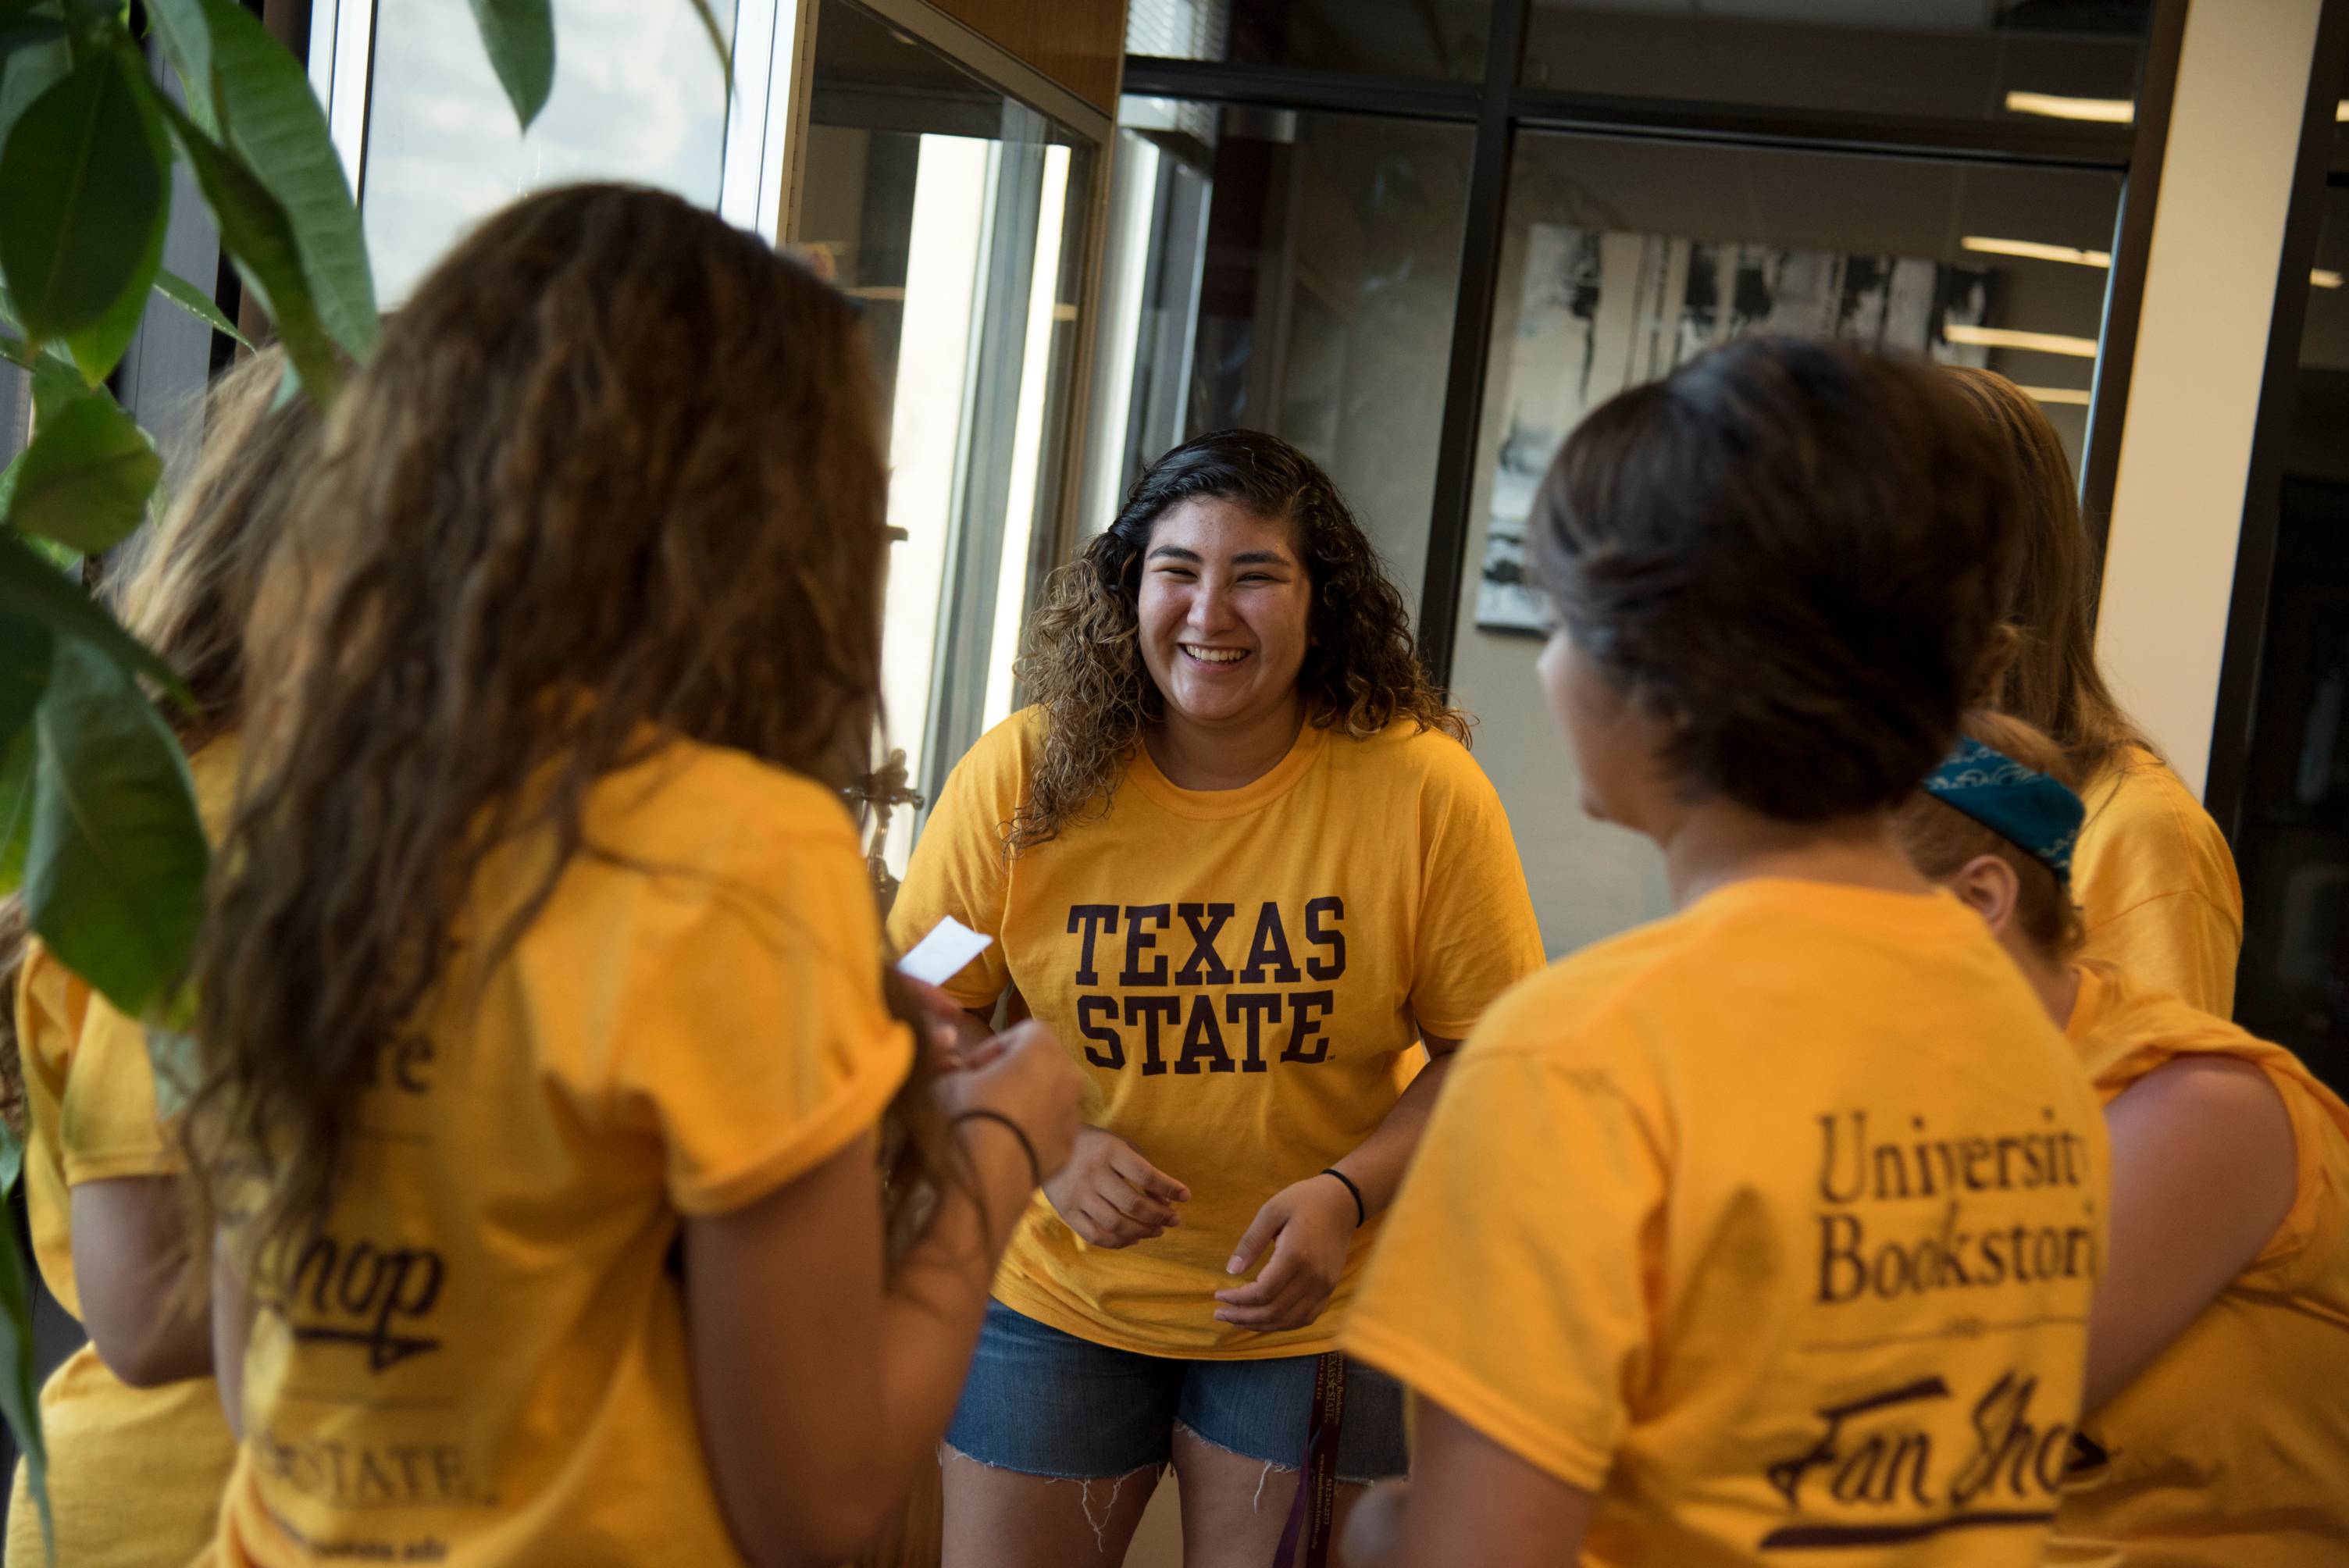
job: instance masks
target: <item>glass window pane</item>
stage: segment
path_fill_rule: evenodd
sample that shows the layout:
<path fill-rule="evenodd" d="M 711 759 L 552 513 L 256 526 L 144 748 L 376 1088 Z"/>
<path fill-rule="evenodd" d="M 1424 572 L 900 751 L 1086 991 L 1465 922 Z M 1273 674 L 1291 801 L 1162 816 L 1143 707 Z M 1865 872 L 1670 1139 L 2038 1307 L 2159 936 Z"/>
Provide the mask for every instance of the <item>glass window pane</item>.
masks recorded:
<path fill-rule="evenodd" d="M 718 202 L 727 129 L 724 75 L 707 35 L 689 6 L 623 0 L 554 0 L 559 60 L 551 97 L 525 137 L 489 63 L 468 0 L 403 0 L 375 7 L 372 69 L 359 202 L 380 301 L 395 306 L 469 225 L 529 191 L 582 179 L 625 180 L 667 188 L 706 206 Z M 735 6 L 722 2 L 713 8 L 730 33 Z"/>
<path fill-rule="evenodd" d="M 1482 720 L 1475 751 L 1509 805 L 1550 951 L 1566 951 L 1665 912 L 1660 870 L 1644 843 L 1581 818 L 1532 668 L 1545 632 L 1544 607 L 1525 579 L 1524 525 L 1533 492 L 1558 445 L 1588 409 L 1625 387 L 1659 377 L 1712 344 L 1758 332 L 1796 332 L 1860 340 L 1996 369 L 2035 392 L 2078 463 L 2121 181 L 2102 173 L 1770 151 L 1543 134 L 1519 137 L 1513 169 L 1453 676 L 1454 691 Z"/>
<path fill-rule="evenodd" d="M 1483 76 L 1491 0 L 1133 0 L 1128 11 L 1127 50 L 1132 55 L 1363 72 L 1473 81 Z"/>
<path fill-rule="evenodd" d="M 2139 77 L 2153 0 L 1717 0 L 1700 6 L 1678 0 L 1535 0 L 1522 80 L 1529 88 L 1620 96 L 1940 119 L 2010 119 L 2036 115 L 2127 123 Z"/>
<path fill-rule="evenodd" d="M 885 614 L 885 691 L 891 743 L 906 750 L 913 786 L 933 799 L 953 761 L 1016 701 L 1012 662 L 1024 616 L 1054 541 L 1066 467 L 1067 387 L 1077 343 L 1079 287 L 1092 150 L 1060 127 L 852 5 L 828 0 L 820 10 L 797 248 L 863 305 L 878 367 L 893 469 L 888 520 L 903 535 L 892 552 Z M 893 820 L 886 854 L 901 872 L 915 824 L 903 811 Z"/>
<path fill-rule="evenodd" d="M 1087 489 L 1086 527 L 1105 527 L 1140 467 L 1187 437 L 1235 425 L 1269 430 L 1291 440 L 1330 472 L 1407 594 L 1415 597 L 1423 573 L 1465 211 L 1473 128 L 1357 116 L 1234 109 L 1130 98 L 1123 103 L 1094 429 L 1097 462 Z"/>

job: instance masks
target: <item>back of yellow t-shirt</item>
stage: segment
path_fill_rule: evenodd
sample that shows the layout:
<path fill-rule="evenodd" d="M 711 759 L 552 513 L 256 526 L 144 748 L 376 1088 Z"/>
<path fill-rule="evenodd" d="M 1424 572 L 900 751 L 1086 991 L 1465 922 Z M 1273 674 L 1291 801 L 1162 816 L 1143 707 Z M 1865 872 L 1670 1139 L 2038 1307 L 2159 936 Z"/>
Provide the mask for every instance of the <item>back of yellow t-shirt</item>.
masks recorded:
<path fill-rule="evenodd" d="M 2144 1373 L 2084 1424 L 2089 1454 L 2068 1482 L 2049 1562 L 2132 1568 L 2208 1563 L 2236 1568 L 2291 1568 L 2349 1559 L 2349 1108 L 2289 1052 L 2106 965 L 2086 967 L 2068 1032 L 2106 1101 L 2181 1054 L 2223 1054 L 2259 1066 L 2282 1099 L 2293 1129 L 2298 1177 L 2293 1205 L 2258 1258 Z"/>
<path fill-rule="evenodd" d="M 1346 1346 L 1534 1465 L 1597 1498 L 1583 1562 L 1594 1564 L 2016 1564 L 2039 1561 L 2080 1398 L 2087 1308 L 2103 1244 L 2106 1150 L 2099 1111 L 2060 1034 L 1978 918 L 1945 894 L 1912 896 L 1813 882 L 1753 880 L 1718 890 L 1682 913 L 1558 964 L 1503 998 L 1462 1051 L 1343 1336 Z"/>
<path fill-rule="evenodd" d="M 856 837 L 842 803 L 812 782 L 733 752 L 675 741 L 647 762 L 598 782 L 585 810 L 586 853 L 574 857 L 512 952 L 485 974 L 480 943 L 460 948 L 411 1032 L 385 1050 L 359 1109 L 350 1176 L 324 1231 L 261 1282 L 243 1390 L 245 1438 L 222 1511 L 222 1559 L 228 1564 L 318 1559 L 479 1564 L 737 1563 L 698 1438 L 678 1284 L 663 1264 L 682 1217 L 729 1212 L 791 1182 L 873 1126 L 909 1065 L 911 1038 L 882 1008 L 878 917 Z M 491 933 L 534 885 L 548 847 L 537 840 L 500 850 L 482 866 L 462 930 Z"/>
<path fill-rule="evenodd" d="M 2177 775 L 2151 752 L 2132 746 L 2083 792 L 2086 812 L 2073 861 L 2073 893 L 2082 909 L 2087 939 L 2083 955 L 2126 970 L 2149 987 L 2174 995 L 2221 1018 L 2230 1015 L 2243 924 L 2242 893 L 2231 853 L 2218 825 Z"/>

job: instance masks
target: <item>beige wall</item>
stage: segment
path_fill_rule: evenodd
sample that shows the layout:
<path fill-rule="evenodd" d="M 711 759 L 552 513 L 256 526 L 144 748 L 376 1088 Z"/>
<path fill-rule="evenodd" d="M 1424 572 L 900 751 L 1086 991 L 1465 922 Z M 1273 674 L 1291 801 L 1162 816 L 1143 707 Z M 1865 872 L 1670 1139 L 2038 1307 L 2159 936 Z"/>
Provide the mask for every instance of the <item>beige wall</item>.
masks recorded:
<path fill-rule="evenodd" d="M 1553 956 L 1563 954 L 1669 911 L 1661 858 L 1647 841 L 1621 829 L 1595 822 L 1581 813 L 1573 757 L 1545 704 L 1534 669 L 1543 644 L 1535 638 L 1483 632 L 1475 627 L 1475 606 L 1501 431 L 1489 417 L 1481 433 L 1473 473 L 1476 476 L 1457 623 L 1453 686 L 1454 699 L 1478 717 L 1473 751 L 1504 800 L 1531 890 L 1546 948 Z M 1505 243 L 1496 294 L 1505 322 L 1514 320 L 1524 281 L 1525 228 L 1511 226 Z M 1485 402 L 1488 414 L 1504 394 L 1507 355 L 1495 352 L 1487 366 Z M 1506 345 L 1506 332 L 1495 332 L 1496 343 Z"/>
<path fill-rule="evenodd" d="M 2282 242 L 2321 0 L 2199 0 L 2189 14 L 2158 202 L 2115 500 L 2099 628 L 2099 656 L 2117 695 L 2199 792 L 2207 774 L 2219 676 Z"/>

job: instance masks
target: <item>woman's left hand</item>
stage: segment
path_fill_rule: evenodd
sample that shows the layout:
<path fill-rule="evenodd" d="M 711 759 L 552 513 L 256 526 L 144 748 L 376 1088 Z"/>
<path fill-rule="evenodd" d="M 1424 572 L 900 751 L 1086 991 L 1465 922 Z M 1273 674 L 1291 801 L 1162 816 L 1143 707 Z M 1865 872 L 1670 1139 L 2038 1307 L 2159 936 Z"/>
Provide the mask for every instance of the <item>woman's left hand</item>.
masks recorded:
<path fill-rule="evenodd" d="M 1228 1274 L 1245 1274 L 1269 1248 L 1270 1257 L 1254 1282 L 1216 1292 L 1216 1320 L 1265 1332 L 1300 1328 L 1315 1321 L 1334 1292 L 1343 1272 L 1357 1223 L 1355 1201 L 1345 1184 L 1325 1173 L 1292 1184 L 1268 1199 L 1242 1236 L 1227 1265 Z"/>

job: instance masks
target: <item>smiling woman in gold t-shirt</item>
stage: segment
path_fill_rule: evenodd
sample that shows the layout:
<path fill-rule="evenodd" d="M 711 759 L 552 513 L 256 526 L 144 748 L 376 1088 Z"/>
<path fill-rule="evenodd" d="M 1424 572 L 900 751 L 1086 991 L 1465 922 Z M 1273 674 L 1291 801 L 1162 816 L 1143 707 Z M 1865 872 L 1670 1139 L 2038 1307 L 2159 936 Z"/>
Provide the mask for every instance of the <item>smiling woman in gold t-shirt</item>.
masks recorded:
<path fill-rule="evenodd" d="M 990 732 L 956 769 L 916 849 L 891 921 L 900 944 L 951 914 L 998 940 L 947 988 L 968 1008 L 988 1013 L 1009 990 L 1053 1028 L 1091 1079 L 1092 1125 L 1014 1239 L 947 1447 L 945 1536 L 947 1568 L 1119 1562 L 1159 1473 L 1171 1458 L 1182 1483 L 1186 1551 L 1195 1563 L 1267 1561 L 1299 1484 L 1320 1357 L 1332 1349 L 1361 1264 L 1460 1039 L 1492 999 L 1542 956 L 1519 862 L 1496 795 L 1466 750 L 1466 721 L 1433 691 L 1416 662 L 1401 600 L 1326 474 L 1276 437 L 1227 430 L 1178 447 L 1140 478 L 1117 521 L 1056 579 L 1025 671 L 1037 705 Z M 1347 1380 L 1330 1493 L 1341 1511 L 1356 1489 L 1404 1469 L 1400 1399 L 1391 1380 L 1367 1373 Z M 1435 1061 L 1403 1087 L 1423 1041 Z"/>

